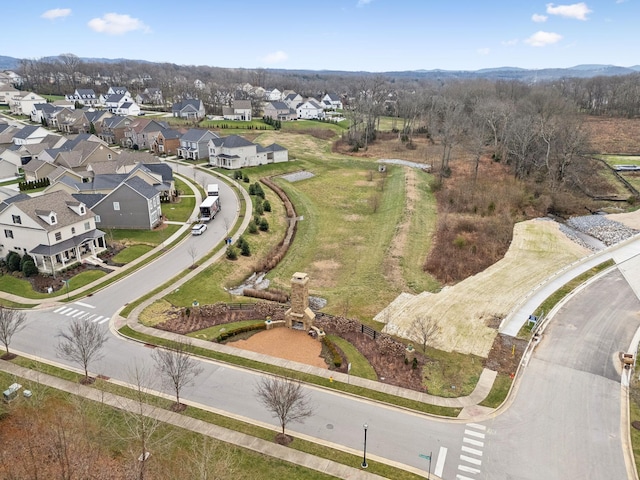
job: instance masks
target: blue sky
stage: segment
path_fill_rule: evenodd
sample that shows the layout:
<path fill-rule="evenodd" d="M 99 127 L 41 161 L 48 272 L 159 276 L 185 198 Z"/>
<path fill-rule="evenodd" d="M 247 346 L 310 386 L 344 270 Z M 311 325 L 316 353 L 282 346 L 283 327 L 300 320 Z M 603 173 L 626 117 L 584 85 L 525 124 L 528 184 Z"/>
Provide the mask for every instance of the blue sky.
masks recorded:
<path fill-rule="evenodd" d="M 582 2 L 550 3 L 526 0 L 184 0 L 171 2 L 154 0 L 64 1 L 57 2 L 28 0 L 3 4 L 3 55 L 34 59 L 62 53 L 73 53 L 82 57 L 126 58 L 169 62 L 184 65 L 206 65 L 230 68 L 268 68 L 363 71 L 377 72 L 420 69 L 471 70 L 508 66 L 535 69 L 592 64 L 637 65 L 640 42 L 637 27 L 640 14 L 639 0 L 598 0 Z"/>

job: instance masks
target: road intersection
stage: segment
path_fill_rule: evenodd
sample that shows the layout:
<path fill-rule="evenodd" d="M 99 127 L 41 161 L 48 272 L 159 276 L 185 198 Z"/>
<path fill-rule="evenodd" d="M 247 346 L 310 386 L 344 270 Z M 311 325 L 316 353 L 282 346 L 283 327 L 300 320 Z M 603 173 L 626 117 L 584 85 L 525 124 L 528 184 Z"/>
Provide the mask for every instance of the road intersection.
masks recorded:
<path fill-rule="evenodd" d="M 510 334 L 546 296 L 564 282 L 607 258 L 613 258 L 622 266 L 613 268 L 575 294 L 549 315 L 549 323 L 539 343 L 528 352 L 526 366 L 522 366 L 509 402 L 499 411 L 490 413 L 480 408 L 477 417 L 464 419 L 441 419 L 312 386 L 306 386 L 315 408 L 315 415 L 303 424 L 291 426 L 293 435 L 359 454 L 362 448 L 362 424 L 368 424 L 367 454 L 371 460 L 394 464 L 426 476 L 428 465 L 425 456 L 431 456 L 432 478 L 459 479 L 500 479 L 635 478 L 635 469 L 629 466 L 627 426 L 621 429 L 623 395 L 615 354 L 628 348 L 640 323 L 636 312 L 640 311 L 640 302 L 629 281 L 637 270 L 633 262 L 640 250 L 640 240 L 634 239 L 581 263 L 561 273 L 539 288 L 505 322 L 502 329 Z M 200 255 L 204 255 L 227 234 L 225 224 L 233 224 L 237 217 L 237 199 L 229 187 L 220 182 L 226 222 L 217 217 L 201 237 L 189 237 L 162 257 L 88 297 L 74 302 L 28 311 L 28 326 L 12 341 L 12 350 L 71 368 L 78 367 L 55 357 L 55 335 L 70 319 L 79 318 L 98 323 L 104 328 L 117 324 L 119 310 L 189 267 L 194 262 L 188 247 L 197 246 Z M 254 390 L 261 373 L 202 359 L 203 372 L 196 386 L 185 389 L 182 397 L 192 404 L 261 425 L 275 426 L 274 422 L 255 398 Z M 123 382 L 128 382 L 127 373 L 135 363 L 151 364 L 151 350 L 143 345 L 115 335 L 106 343 L 106 356 L 92 367 L 95 373 Z M 185 176 L 192 175 L 191 167 L 175 166 Z"/>

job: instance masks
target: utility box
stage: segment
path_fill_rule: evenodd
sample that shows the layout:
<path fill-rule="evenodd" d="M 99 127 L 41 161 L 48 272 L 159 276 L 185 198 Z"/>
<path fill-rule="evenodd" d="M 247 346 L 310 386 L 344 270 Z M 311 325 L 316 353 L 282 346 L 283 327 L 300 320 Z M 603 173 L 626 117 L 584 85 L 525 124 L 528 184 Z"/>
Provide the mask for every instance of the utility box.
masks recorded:
<path fill-rule="evenodd" d="M 13 384 L 8 387 L 3 393 L 3 398 L 5 402 L 9 402 L 17 397 L 18 392 L 22 387 L 20 384 L 16 383 Z"/>

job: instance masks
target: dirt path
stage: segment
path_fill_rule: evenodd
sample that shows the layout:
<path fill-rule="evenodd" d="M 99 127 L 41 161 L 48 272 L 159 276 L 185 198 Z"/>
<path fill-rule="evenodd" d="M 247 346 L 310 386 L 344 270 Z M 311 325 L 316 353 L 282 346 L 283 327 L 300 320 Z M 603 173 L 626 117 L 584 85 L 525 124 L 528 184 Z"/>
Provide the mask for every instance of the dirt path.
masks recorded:
<path fill-rule="evenodd" d="M 254 334 L 249 339 L 230 342 L 227 345 L 238 348 L 268 355 L 275 357 L 307 364 L 317 367 L 326 369 L 327 365 L 321 355 L 322 344 L 317 340 L 310 337 L 305 331 L 293 330 L 286 328 L 273 328 L 273 329 Z"/>

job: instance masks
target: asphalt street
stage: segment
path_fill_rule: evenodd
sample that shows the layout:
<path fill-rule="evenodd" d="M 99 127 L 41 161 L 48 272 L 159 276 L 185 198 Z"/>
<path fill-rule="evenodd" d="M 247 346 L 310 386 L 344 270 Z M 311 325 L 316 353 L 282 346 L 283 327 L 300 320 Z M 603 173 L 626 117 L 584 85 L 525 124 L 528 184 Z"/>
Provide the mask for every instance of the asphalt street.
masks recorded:
<path fill-rule="evenodd" d="M 470 422 L 439 419 L 309 386 L 305 387 L 310 396 L 315 413 L 305 424 L 292 424 L 289 432 L 359 454 L 363 446 L 363 424 L 368 424 L 367 455 L 427 471 L 428 462 L 421 455 L 432 454 L 432 473 L 446 479 L 529 479 L 562 480 L 575 478 L 606 479 L 627 478 L 624 462 L 620 429 L 620 376 L 615 367 L 615 354 L 628 346 L 640 322 L 637 313 L 640 303 L 622 275 L 616 270 L 573 297 L 554 317 L 524 371 L 511 405 L 500 414 Z M 197 248 L 199 256 L 204 255 L 226 235 L 225 221 L 218 215 L 203 236 L 190 237 L 162 257 L 118 282 L 80 301 L 43 310 L 28 311 L 28 327 L 13 338 L 12 350 L 30 354 L 45 360 L 79 368 L 55 356 L 56 334 L 73 318 L 81 318 L 108 327 L 108 321 L 122 306 L 138 298 L 192 264 L 191 247 Z M 256 399 L 255 386 L 261 374 L 210 361 L 201 361 L 203 368 L 196 385 L 186 388 L 181 396 L 184 400 L 260 424 L 277 425 Z M 113 335 L 106 345 L 104 357 L 90 366 L 92 371 L 123 382 L 129 381 L 132 364 L 151 366 L 152 349 Z M 222 181 L 221 185 L 222 211 L 231 225 L 237 213 L 235 195 Z M 190 167 L 178 166 L 180 172 L 193 179 Z M 195 180 L 208 182 L 207 174 L 198 172 Z"/>

